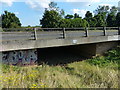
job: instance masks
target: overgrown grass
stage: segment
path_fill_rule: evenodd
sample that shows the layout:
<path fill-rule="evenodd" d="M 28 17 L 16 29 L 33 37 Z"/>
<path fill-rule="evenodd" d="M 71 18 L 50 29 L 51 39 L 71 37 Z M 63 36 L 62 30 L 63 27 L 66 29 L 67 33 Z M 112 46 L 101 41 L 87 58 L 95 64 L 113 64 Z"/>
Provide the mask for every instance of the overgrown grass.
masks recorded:
<path fill-rule="evenodd" d="M 33 66 L 23 67 L 13 66 L 3 65 L 2 71 L 4 72 L 0 75 L 0 84 L 5 88 L 118 88 L 118 80 L 119 82 L 118 73 L 118 64 L 120 59 L 120 55 L 119 46 L 116 50 L 112 50 L 108 52 L 106 56 L 98 57 L 96 57 L 96 58 L 78 62 L 71 63 L 63 66 L 57 65 L 59 66 L 54 66 L 44 65 L 46 64 L 39 66 Z"/>

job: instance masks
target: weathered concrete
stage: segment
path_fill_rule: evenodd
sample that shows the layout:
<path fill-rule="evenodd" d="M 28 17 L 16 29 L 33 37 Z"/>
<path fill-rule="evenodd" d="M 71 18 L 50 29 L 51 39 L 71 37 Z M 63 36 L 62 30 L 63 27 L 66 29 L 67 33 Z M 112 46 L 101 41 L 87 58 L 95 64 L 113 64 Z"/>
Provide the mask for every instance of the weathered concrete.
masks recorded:
<path fill-rule="evenodd" d="M 90 58 L 88 57 L 91 57 L 101 55 L 102 55 L 108 50 L 113 48 L 117 46 L 119 42 L 115 41 L 111 41 L 113 42 L 107 42 L 95 43 L 89 44 L 75 45 L 70 47 L 72 48 L 67 47 L 69 48 L 69 52 L 77 54 L 82 56 Z"/>
<path fill-rule="evenodd" d="M 51 50 L 49 54 L 49 57 L 52 53 L 52 52 L 56 53 L 60 51 L 58 50 L 61 50 L 62 48 L 63 54 L 64 57 L 64 53 L 65 54 L 68 54 L 66 53 L 63 52 L 69 52 L 68 53 L 72 54 L 70 55 L 75 55 L 87 57 L 89 58 L 90 57 L 98 55 L 101 55 L 108 50 L 118 45 L 119 42 L 114 39 L 116 41 L 101 42 L 81 44 L 78 44 L 76 40 L 73 40 L 71 45 L 66 45 L 65 43 L 65 46 L 59 47 L 54 46 L 57 48 L 61 48 L 60 49 L 57 49 L 49 47 L 48 49 Z M 2 62 L 6 64 L 19 65 L 32 65 L 38 63 L 40 63 L 42 59 L 41 56 L 42 54 L 46 54 L 45 52 L 47 51 L 43 50 L 44 49 L 46 48 L 44 47 L 42 47 L 43 49 L 34 49 L 28 50 L 30 49 L 20 50 L 4 51 L 2 53 Z M 66 61 L 69 62 L 69 61 L 70 60 Z M 50 48 L 52 49 L 49 49 Z"/>
<path fill-rule="evenodd" d="M 89 58 L 97 55 L 101 55 L 108 50 L 113 48 L 114 47 L 118 45 L 118 42 L 117 41 L 113 41 L 111 42 L 104 42 L 100 43 L 86 44 L 74 45 L 58 47 L 43 48 L 37 49 L 26 50 L 22 50 L 10 51 L 2 52 L 2 63 L 6 64 L 15 65 L 30 65 L 41 64 L 41 62 L 49 62 L 49 65 L 52 58 L 53 60 L 54 61 L 50 63 L 52 64 L 56 62 L 56 64 L 59 63 L 66 63 L 73 62 L 74 59 L 75 61 L 77 57 L 77 60 L 81 60 L 82 58 L 87 57 Z M 68 58 L 66 60 L 66 57 L 70 57 Z M 58 58 L 53 58 L 56 57 Z M 49 61 L 46 61 L 47 60 Z"/>
<path fill-rule="evenodd" d="M 17 51 L 19 50 L 13 51 L 2 52 L 2 57 L 1 55 L 2 60 L 1 58 L 3 64 L 16 65 L 32 65 L 36 64 L 38 59 L 37 58 L 37 50 L 35 49 L 31 49 L 33 50 L 21 50 Z"/>
<path fill-rule="evenodd" d="M 110 42 L 98 43 L 96 45 L 96 55 L 102 55 L 103 54 L 110 49 L 114 48 L 115 47 L 120 43 L 116 41 L 112 42 L 114 41 Z"/>
<path fill-rule="evenodd" d="M 102 36 L 94 37 L 96 36 L 92 37 L 89 37 L 75 38 L 57 39 L 53 39 L 47 40 L 49 39 L 45 40 L 25 40 L 17 41 L 19 40 L 10 41 L 6 41 L 2 42 L 2 45 L 0 47 L 0 51 L 6 51 L 21 50 L 31 49 L 38 48 L 53 47 L 66 46 L 73 45 L 88 44 L 97 43 L 104 42 L 115 41 L 119 41 L 120 39 L 120 35 L 114 35 L 112 36 Z"/>

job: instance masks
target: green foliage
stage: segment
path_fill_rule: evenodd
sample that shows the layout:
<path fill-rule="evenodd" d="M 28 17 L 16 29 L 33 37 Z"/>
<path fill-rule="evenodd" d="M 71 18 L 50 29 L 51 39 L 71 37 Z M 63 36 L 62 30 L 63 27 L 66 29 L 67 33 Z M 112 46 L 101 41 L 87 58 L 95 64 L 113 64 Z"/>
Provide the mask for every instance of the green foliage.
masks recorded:
<path fill-rule="evenodd" d="M 83 19 L 79 18 L 74 18 L 76 19 L 62 19 L 60 22 L 60 27 L 71 28 L 77 27 L 75 28 L 84 27 L 88 27 L 89 26 L 87 21 Z"/>
<path fill-rule="evenodd" d="M 110 15 L 109 13 L 106 20 L 107 22 L 107 26 L 112 27 L 116 26 L 116 17 L 114 13 L 110 13 Z"/>
<path fill-rule="evenodd" d="M 104 13 L 102 14 L 98 14 L 94 16 L 94 17 L 96 21 L 96 27 L 106 26 L 106 21 L 104 19 L 105 14 Z"/>
<path fill-rule="evenodd" d="M 92 13 L 89 11 L 87 11 L 85 15 L 85 18 L 90 19 L 93 17 Z"/>
<path fill-rule="evenodd" d="M 16 14 L 6 11 L 3 12 L 5 13 L 1 15 L 2 19 L 2 27 L 5 28 L 16 28 L 21 27 L 21 24 L 19 18 L 14 15 Z"/>
<path fill-rule="evenodd" d="M 48 11 L 50 10 L 45 10 L 45 12 L 42 19 L 40 21 L 41 26 L 42 24 L 42 28 L 55 28 L 59 27 L 60 20 L 62 19 L 61 15 L 56 11 L 54 10 Z"/>
<path fill-rule="evenodd" d="M 49 7 L 50 8 L 46 8 L 42 19 L 40 21 L 41 26 L 42 24 L 42 28 L 58 28 L 59 27 L 60 19 L 61 21 L 63 14 L 64 16 L 64 10 L 59 10 L 59 7 L 57 7 L 57 3 L 54 2 L 50 2 Z"/>
<path fill-rule="evenodd" d="M 78 16 L 80 15 L 79 14 L 75 13 L 74 16 L 74 18 L 82 18 Z"/>
<path fill-rule="evenodd" d="M 116 16 L 116 25 L 119 26 L 120 26 L 120 12 L 118 12 Z"/>
<path fill-rule="evenodd" d="M 112 6 L 110 10 L 110 13 L 113 13 L 115 16 L 117 14 L 118 8 L 114 6 Z"/>
<path fill-rule="evenodd" d="M 85 17 L 83 20 L 79 15 L 80 14 L 75 13 L 74 15 L 67 14 L 63 19 L 63 17 L 65 13 L 63 9 L 60 10 L 58 6 L 57 8 L 57 3 L 51 2 L 49 5 L 49 9 L 46 9 L 42 19 L 40 20 L 41 22 L 39 23 L 43 26 L 41 27 L 52 28 L 50 27 L 55 28 L 63 27 L 67 28 L 66 27 L 70 28 L 77 27 L 77 28 L 82 27 L 100 27 L 107 26 L 109 27 L 120 26 L 120 18 L 119 11 L 117 14 L 118 9 L 117 11 L 117 7 L 113 6 L 112 7 L 106 6 L 98 6 L 98 8 L 94 11 L 95 13 L 94 17 L 90 11 L 88 11 L 86 12 Z M 68 20 L 69 19 L 71 20 Z"/>
<path fill-rule="evenodd" d="M 2 27 L 2 16 L 0 14 L 0 27 Z"/>
<path fill-rule="evenodd" d="M 50 66 L 46 65 L 38 66 L 22 67 L 18 69 L 15 70 L 15 66 L 9 66 L 10 70 L 7 72 L 2 71 L 5 73 L 0 74 L 0 82 L 4 89 L 5 88 L 118 88 L 118 71 L 112 68 L 105 67 L 103 68 L 99 68 L 101 67 L 91 65 L 85 61 L 79 61 L 81 62 L 76 62 L 68 64 L 64 66 Z"/>
<path fill-rule="evenodd" d="M 2 66 L 2 72 L 5 73 L 9 73 L 10 70 L 15 71 L 20 71 L 21 67 L 17 66 L 16 68 L 16 66 L 12 66 L 4 64 L 0 65 Z"/>
<path fill-rule="evenodd" d="M 53 2 L 50 2 L 49 5 L 49 9 L 51 10 L 55 10 L 56 12 L 59 8 L 58 6 L 57 8 L 57 3 Z"/>
<path fill-rule="evenodd" d="M 63 27 L 67 28 L 80 27 L 88 27 L 89 26 L 88 22 L 80 17 L 79 16 L 76 12 L 74 15 L 75 16 L 67 14 L 65 17 L 65 19 L 63 19 L 64 14 L 64 10 L 63 9 L 59 10 L 59 8 L 58 8 L 56 3 L 52 2 L 49 4 L 49 8 L 45 10 L 43 17 L 40 21 L 40 23 L 42 26 L 42 28 L 57 28 L 62 27 L 63 29 Z"/>
<path fill-rule="evenodd" d="M 98 6 L 96 10 L 95 11 L 94 10 L 95 14 L 99 14 L 106 13 L 106 14 L 110 12 L 109 11 L 110 7 L 108 6 Z"/>
<path fill-rule="evenodd" d="M 118 10 L 117 11 L 117 7 L 113 6 L 111 8 L 108 6 L 98 6 L 98 7 L 95 11 L 95 19 L 97 20 L 96 25 L 97 26 L 106 26 L 107 25 L 109 27 L 116 26 L 116 22 L 117 18 L 116 20 L 116 14 Z M 119 19 L 118 18 L 118 20 L 119 20 Z"/>
<path fill-rule="evenodd" d="M 119 78 L 119 73 L 118 73 L 120 69 L 117 68 L 119 67 L 117 62 L 120 62 L 120 47 L 116 48 L 116 49 L 108 51 L 106 56 L 97 57 L 93 59 L 86 60 L 72 63 L 67 64 L 63 66 L 58 65 L 56 66 L 50 66 L 45 64 L 38 66 L 32 66 L 20 67 L 16 66 L 2 65 L 2 72 L 4 72 L 0 74 L 0 83 L 3 87 L 4 88 L 108 88 L 118 88 Z"/>
<path fill-rule="evenodd" d="M 88 22 L 90 27 L 95 27 L 97 22 L 97 20 L 95 19 L 90 11 L 87 11 L 85 15 L 85 18 L 84 19 Z"/>
<path fill-rule="evenodd" d="M 93 65 L 97 65 L 101 67 L 105 66 L 109 66 L 111 62 L 112 65 L 117 64 L 118 64 L 118 68 L 119 67 L 120 59 L 120 48 L 119 47 L 113 50 L 108 51 L 106 54 L 106 56 L 102 56 L 91 59 L 90 59 L 86 61 Z"/>
<path fill-rule="evenodd" d="M 107 53 L 109 55 L 105 58 L 113 62 L 115 62 L 119 64 L 120 62 L 120 48 L 118 47 L 117 49 L 113 50 L 112 50 Z"/>
<path fill-rule="evenodd" d="M 69 19 L 61 19 L 60 23 L 60 27 L 65 28 L 71 27 L 71 20 Z"/>
<path fill-rule="evenodd" d="M 65 19 L 73 19 L 74 16 L 69 14 L 68 13 L 65 17 Z"/>
<path fill-rule="evenodd" d="M 107 58 L 100 56 L 102 57 L 97 57 L 93 59 L 88 60 L 87 62 L 88 62 L 93 65 L 97 65 L 100 66 L 100 67 L 109 65 L 110 61 L 111 60 L 105 59 Z"/>

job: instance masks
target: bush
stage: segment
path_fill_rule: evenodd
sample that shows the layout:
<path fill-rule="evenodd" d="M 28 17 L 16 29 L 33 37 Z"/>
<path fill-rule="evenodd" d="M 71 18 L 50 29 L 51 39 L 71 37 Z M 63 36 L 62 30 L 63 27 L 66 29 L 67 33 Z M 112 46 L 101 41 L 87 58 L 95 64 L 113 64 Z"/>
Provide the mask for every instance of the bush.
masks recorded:
<path fill-rule="evenodd" d="M 86 61 L 92 65 L 97 65 L 101 67 L 103 66 L 107 66 L 111 63 L 114 64 L 118 64 L 119 66 L 120 60 L 120 49 L 118 46 L 116 49 L 108 51 L 106 54 L 106 56 L 102 56 L 91 59 L 90 59 Z"/>

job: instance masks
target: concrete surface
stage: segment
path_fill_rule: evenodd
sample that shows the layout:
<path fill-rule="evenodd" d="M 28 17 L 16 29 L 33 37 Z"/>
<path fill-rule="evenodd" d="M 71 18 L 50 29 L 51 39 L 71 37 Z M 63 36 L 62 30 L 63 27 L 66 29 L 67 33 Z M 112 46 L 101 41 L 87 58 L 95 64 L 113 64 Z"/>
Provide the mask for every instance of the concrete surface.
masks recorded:
<path fill-rule="evenodd" d="M 120 35 L 114 35 L 112 36 L 98 36 L 88 37 L 74 38 L 58 39 L 49 39 L 43 40 L 45 39 L 41 40 L 42 39 L 34 40 L 19 40 L 21 41 L 17 40 L 7 41 L 3 41 L 1 46 L 0 47 L 0 51 L 5 51 L 20 50 L 33 49 L 38 48 L 53 47 L 65 46 L 74 45 L 86 44 L 97 43 L 104 42 L 115 41 L 119 41 L 120 39 Z"/>

